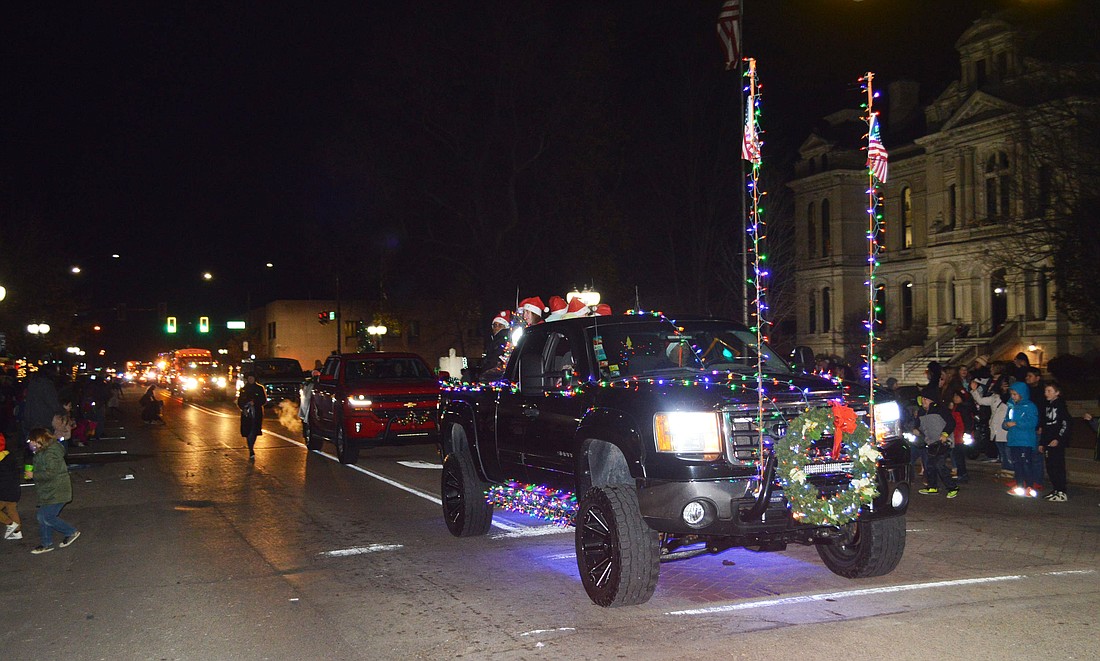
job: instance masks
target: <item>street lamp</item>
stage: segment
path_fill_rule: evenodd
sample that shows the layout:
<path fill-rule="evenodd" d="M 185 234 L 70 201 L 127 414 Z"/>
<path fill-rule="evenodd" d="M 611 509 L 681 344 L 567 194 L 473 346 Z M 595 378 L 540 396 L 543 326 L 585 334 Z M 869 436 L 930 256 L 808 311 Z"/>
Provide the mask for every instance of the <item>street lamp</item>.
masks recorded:
<path fill-rule="evenodd" d="M 386 334 L 388 328 L 384 325 L 372 325 L 367 327 L 367 332 L 371 337 L 378 351 L 382 351 L 381 342 L 381 337 Z"/>
<path fill-rule="evenodd" d="M 0 286 L 0 301 L 3 301 L 6 297 L 6 288 L 2 286 Z"/>
<path fill-rule="evenodd" d="M 51 327 L 45 323 L 30 323 L 26 328 L 27 332 L 33 335 L 44 335 L 50 333 Z"/>
<path fill-rule="evenodd" d="M 590 307 L 594 307 L 599 304 L 601 297 L 600 293 L 589 288 L 590 287 L 585 287 L 583 291 L 578 291 L 575 289 L 567 294 L 566 298 L 567 302 L 571 302 L 575 298 L 580 298 L 583 304 Z"/>

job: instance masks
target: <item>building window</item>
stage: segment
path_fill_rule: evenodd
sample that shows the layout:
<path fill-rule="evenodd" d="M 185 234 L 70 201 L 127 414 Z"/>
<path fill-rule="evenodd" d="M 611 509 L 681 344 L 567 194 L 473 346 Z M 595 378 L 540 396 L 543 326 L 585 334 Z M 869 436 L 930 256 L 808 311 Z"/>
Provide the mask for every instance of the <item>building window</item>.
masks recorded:
<path fill-rule="evenodd" d="M 957 318 L 957 306 L 956 283 L 954 275 L 949 275 L 946 280 L 945 293 L 945 314 L 947 321 L 952 322 Z"/>
<path fill-rule="evenodd" d="M 905 186 L 901 192 L 901 248 L 905 249 L 913 247 L 913 220 L 912 197 L 911 187 Z"/>
<path fill-rule="evenodd" d="M 823 154 L 821 158 L 821 167 L 822 171 L 826 171 L 828 168 L 828 154 Z"/>
<path fill-rule="evenodd" d="M 816 220 L 815 213 L 815 206 L 813 202 L 810 202 L 807 207 L 808 241 L 808 256 L 812 258 L 816 255 L 817 245 Z"/>
<path fill-rule="evenodd" d="M 902 283 L 900 295 L 901 300 L 900 319 L 902 328 L 907 330 L 913 327 L 913 283 L 910 281 Z"/>
<path fill-rule="evenodd" d="M 1048 292 L 1047 273 L 1045 268 L 1034 271 L 1026 272 L 1027 311 L 1029 320 L 1045 320 L 1048 314 L 1047 305 Z"/>
<path fill-rule="evenodd" d="M 276 322 L 269 322 L 267 325 L 267 340 L 274 340 L 276 337 Z"/>
<path fill-rule="evenodd" d="M 413 340 L 420 340 L 420 322 L 417 320 L 413 321 L 409 321 L 407 333 L 408 333 L 408 339 Z"/>
<path fill-rule="evenodd" d="M 975 87 L 981 87 L 987 82 L 987 64 L 985 60 L 980 60 L 975 63 Z"/>
<path fill-rule="evenodd" d="M 832 326 L 831 321 L 831 289 L 827 287 L 822 289 L 822 332 L 829 332 Z"/>
<path fill-rule="evenodd" d="M 999 152 L 989 156 L 986 162 L 985 171 L 985 202 L 987 218 L 992 220 L 1005 217 L 1010 214 L 1011 200 L 1011 175 L 1008 157 L 1005 152 Z"/>
<path fill-rule="evenodd" d="M 811 292 L 808 297 L 808 333 L 812 334 L 817 332 L 817 323 L 816 296 L 816 292 Z"/>
<path fill-rule="evenodd" d="M 822 220 L 821 229 L 821 253 L 822 257 L 826 257 L 830 255 L 832 251 L 831 246 L 831 231 L 830 204 L 828 199 L 824 199 L 821 205 L 821 216 Z"/>
<path fill-rule="evenodd" d="M 1043 165 L 1038 168 L 1037 196 L 1038 212 L 1042 214 L 1048 213 L 1052 208 L 1053 204 L 1053 197 L 1052 193 L 1053 185 L 1053 178 L 1052 169 L 1047 165 Z"/>
<path fill-rule="evenodd" d="M 813 156 L 809 160 L 809 170 L 810 174 L 816 173 L 816 160 Z"/>
<path fill-rule="evenodd" d="M 948 187 L 947 196 L 947 229 L 955 229 L 958 220 L 957 213 L 957 188 L 956 184 L 952 184 Z"/>

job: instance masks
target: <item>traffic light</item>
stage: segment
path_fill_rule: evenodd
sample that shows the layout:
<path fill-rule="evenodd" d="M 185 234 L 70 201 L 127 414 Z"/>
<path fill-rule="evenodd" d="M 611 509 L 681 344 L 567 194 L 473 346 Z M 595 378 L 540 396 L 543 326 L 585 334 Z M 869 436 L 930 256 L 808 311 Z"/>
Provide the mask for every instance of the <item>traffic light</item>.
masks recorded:
<path fill-rule="evenodd" d="M 328 314 L 328 320 L 331 321 L 335 321 L 337 317 L 337 313 L 334 311 L 329 311 Z"/>
<path fill-rule="evenodd" d="M 169 316 L 166 320 L 166 324 L 165 328 L 167 333 L 173 334 L 177 332 L 177 319 L 173 316 Z"/>
<path fill-rule="evenodd" d="M 322 324 L 327 324 L 329 320 L 328 311 L 322 311 L 317 313 L 318 322 Z"/>
<path fill-rule="evenodd" d="M 209 317 L 205 316 L 201 316 L 199 319 L 199 327 L 198 329 L 200 333 L 208 333 L 210 329 Z"/>

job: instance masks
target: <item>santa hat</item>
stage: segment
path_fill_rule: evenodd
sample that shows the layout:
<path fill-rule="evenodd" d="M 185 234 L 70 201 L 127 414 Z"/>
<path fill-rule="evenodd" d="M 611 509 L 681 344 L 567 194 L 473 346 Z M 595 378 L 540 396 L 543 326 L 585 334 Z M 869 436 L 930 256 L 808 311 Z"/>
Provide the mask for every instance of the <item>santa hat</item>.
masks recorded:
<path fill-rule="evenodd" d="M 549 300 L 549 304 L 548 308 L 549 312 L 545 320 L 548 321 L 554 321 L 563 318 L 563 317 L 567 310 L 567 304 L 565 300 L 559 296 L 552 296 Z"/>
<path fill-rule="evenodd" d="M 568 318 L 585 316 L 590 312 L 590 308 L 584 304 L 578 296 L 569 301 L 564 317 Z"/>
<path fill-rule="evenodd" d="M 545 307 L 540 297 L 535 297 L 526 298 L 520 304 L 519 311 L 529 311 L 541 318 L 545 312 Z"/>
<path fill-rule="evenodd" d="M 512 315 L 510 311 L 506 310 L 502 310 L 496 314 L 492 321 L 492 324 L 500 324 L 506 326 L 511 326 L 511 319 Z"/>
<path fill-rule="evenodd" d="M 594 308 L 593 313 L 598 316 L 612 316 L 612 310 L 610 306 L 605 303 L 599 303 Z"/>

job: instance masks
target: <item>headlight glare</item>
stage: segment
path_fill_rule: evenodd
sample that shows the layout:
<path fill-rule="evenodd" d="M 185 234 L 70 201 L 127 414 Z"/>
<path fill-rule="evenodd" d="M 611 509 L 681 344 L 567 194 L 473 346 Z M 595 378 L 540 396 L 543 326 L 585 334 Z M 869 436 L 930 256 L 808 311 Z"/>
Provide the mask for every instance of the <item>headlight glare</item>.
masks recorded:
<path fill-rule="evenodd" d="M 654 433 L 658 451 L 682 454 L 694 454 L 717 455 L 722 451 L 719 417 L 717 413 L 709 412 L 666 412 L 657 414 L 654 419 Z"/>
<path fill-rule="evenodd" d="M 875 440 L 880 442 L 889 437 L 896 437 L 900 435 L 901 431 L 901 414 L 899 404 L 895 401 L 890 401 L 875 404 L 874 409 L 875 433 Z"/>

